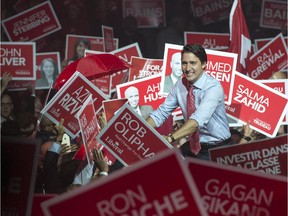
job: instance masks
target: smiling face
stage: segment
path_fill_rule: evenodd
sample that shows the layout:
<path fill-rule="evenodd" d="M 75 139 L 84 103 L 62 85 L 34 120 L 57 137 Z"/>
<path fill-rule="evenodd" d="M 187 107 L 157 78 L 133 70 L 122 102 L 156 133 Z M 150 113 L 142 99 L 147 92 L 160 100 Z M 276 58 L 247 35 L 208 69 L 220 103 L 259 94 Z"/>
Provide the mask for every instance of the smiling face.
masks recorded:
<path fill-rule="evenodd" d="M 126 88 L 125 95 L 125 96 L 128 100 L 128 102 L 132 108 L 136 109 L 138 105 L 139 101 L 139 92 L 137 88 L 132 86 L 130 87 L 127 89 Z"/>
<path fill-rule="evenodd" d="M 84 57 L 85 51 L 85 49 L 88 49 L 88 47 L 84 42 L 80 42 L 77 47 L 76 50 L 78 57 L 79 58 L 80 58 Z"/>
<path fill-rule="evenodd" d="M 182 58 L 182 70 L 187 80 L 191 83 L 195 83 L 202 75 L 206 66 L 206 62 L 201 62 L 199 58 L 197 56 L 190 52 L 185 52 L 187 53 L 183 53 Z"/>
<path fill-rule="evenodd" d="M 44 71 L 45 76 L 49 76 L 49 77 L 53 76 L 54 72 L 54 66 L 52 62 L 47 60 L 46 59 L 43 63 L 42 68 L 43 73 Z"/>
<path fill-rule="evenodd" d="M 181 78 L 182 77 L 181 62 L 181 52 L 180 52 L 173 54 L 173 55 L 171 59 L 171 63 L 170 65 L 172 70 L 172 74 L 177 78 Z"/>

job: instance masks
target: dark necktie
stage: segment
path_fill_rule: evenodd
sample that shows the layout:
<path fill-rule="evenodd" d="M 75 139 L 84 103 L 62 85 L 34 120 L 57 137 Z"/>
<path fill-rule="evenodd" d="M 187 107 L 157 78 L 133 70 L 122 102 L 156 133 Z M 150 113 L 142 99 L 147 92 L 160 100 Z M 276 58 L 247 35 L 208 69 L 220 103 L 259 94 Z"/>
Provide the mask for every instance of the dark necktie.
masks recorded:
<path fill-rule="evenodd" d="M 195 101 L 195 97 L 193 93 L 194 86 L 190 84 L 188 84 L 187 104 L 187 118 L 189 118 L 196 110 Z M 201 148 L 200 142 L 199 139 L 199 133 L 198 128 L 195 132 L 189 135 L 189 139 L 190 149 L 193 154 L 197 155 L 199 152 Z"/>

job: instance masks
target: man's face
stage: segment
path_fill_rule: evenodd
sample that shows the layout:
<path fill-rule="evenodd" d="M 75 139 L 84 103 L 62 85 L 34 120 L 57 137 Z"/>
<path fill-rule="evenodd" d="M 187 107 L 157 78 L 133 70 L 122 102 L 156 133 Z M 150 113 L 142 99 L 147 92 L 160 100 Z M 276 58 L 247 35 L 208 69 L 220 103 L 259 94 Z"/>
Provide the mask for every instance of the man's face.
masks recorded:
<path fill-rule="evenodd" d="M 181 62 L 181 53 L 177 53 L 173 55 L 171 61 L 171 67 L 173 75 L 177 78 L 181 78 L 182 77 Z"/>
<path fill-rule="evenodd" d="M 206 62 L 201 63 L 200 59 L 197 57 L 192 53 L 183 53 L 182 60 L 182 70 L 186 78 L 190 83 L 194 83 L 200 78 L 204 71 L 206 64 Z"/>
<path fill-rule="evenodd" d="M 1 116 L 5 118 L 7 118 L 11 115 L 14 105 L 13 107 L 12 99 L 9 97 L 11 96 L 5 95 L 1 98 Z"/>
<path fill-rule="evenodd" d="M 135 108 L 133 109 L 137 108 L 139 101 L 139 93 L 137 89 L 131 88 L 133 89 L 128 89 L 125 95 L 125 96 L 128 100 L 128 102 L 132 108 Z"/>

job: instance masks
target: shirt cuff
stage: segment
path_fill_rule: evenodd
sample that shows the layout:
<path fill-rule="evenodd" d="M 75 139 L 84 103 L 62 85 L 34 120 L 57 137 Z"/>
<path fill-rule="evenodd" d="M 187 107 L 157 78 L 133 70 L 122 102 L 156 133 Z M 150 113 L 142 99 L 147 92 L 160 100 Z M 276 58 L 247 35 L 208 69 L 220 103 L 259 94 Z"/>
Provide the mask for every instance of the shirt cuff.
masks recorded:
<path fill-rule="evenodd" d="M 61 149 L 61 145 L 57 144 L 59 143 L 53 142 L 49 150 L 49 151 L 54 152 L 59 154 Z"/>

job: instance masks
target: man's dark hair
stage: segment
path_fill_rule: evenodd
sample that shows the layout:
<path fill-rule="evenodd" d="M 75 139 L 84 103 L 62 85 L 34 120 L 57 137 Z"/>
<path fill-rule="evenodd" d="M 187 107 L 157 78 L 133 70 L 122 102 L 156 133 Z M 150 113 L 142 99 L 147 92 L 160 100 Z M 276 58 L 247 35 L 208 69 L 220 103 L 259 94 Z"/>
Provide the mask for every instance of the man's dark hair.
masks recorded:
<path fill-rule="evenodd" d="M 206 62 L 207 62 L 207 57 L 206 52 L 202 45 L 198 44 L 189 44 L 184 46 L 183 47 L 183 48 L 181 52 L 181 56 L 183 56 L 184 53 L 192 53 L 197 57 L 200 59 L 201 63 Z"/>

